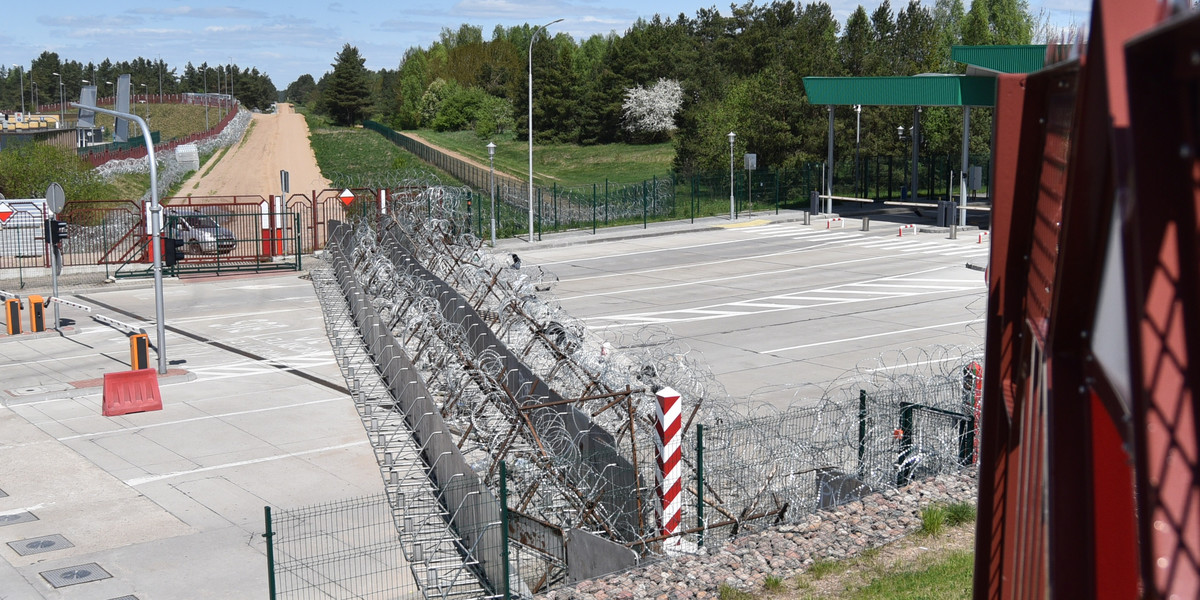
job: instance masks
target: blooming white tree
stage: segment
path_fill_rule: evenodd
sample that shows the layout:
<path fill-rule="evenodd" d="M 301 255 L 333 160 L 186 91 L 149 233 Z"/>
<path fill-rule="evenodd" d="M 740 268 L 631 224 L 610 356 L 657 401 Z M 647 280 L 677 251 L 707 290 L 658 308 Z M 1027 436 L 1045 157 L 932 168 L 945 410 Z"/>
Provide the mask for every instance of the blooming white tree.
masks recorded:
<path fill-rule="evenodd" d="M 640 85 L 626 89 L 624 102 L 622 108 L 625 122 L 624 126 L 629 132 L 655 134 L 673 131 L 676 127 L 674 117 L 681 107 L 683 98 L 682 89 L 678 81 L 660 78 L 658 82 L 648 88 L 644 88 Z"/>

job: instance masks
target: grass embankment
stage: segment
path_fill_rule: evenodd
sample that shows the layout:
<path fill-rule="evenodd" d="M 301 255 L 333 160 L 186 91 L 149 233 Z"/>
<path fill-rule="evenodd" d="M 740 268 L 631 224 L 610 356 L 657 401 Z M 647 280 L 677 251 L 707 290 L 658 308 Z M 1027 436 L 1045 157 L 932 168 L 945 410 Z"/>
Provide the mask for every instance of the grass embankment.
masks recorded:
<path fill-rule="evenodd" d="M 969 599 L 971 595 L 974 556 L 973 552 L 975 508 L 972 504 L 960 503 L 947 506 L 928 507 L 921 512 L 922 529 L 905 539 L 882 547 L 868 549 L 855 558 L 838 561 L 817 561 L 805 572 L 793 578 L 768 577 L 763 591 L 753 594 L 739 591 L 729 587 L 722 587 L 719 596 L 721 600 L 788 599 L 836 598 L 858 600 L 926 599 L 935 600 Z"/>
<path fill-rule="evenodd" d="M 675 153 L 672 142 L 643 145 L 617 144 L 582 146 L 570 144 L 543 144 L 534 142 L 534 178 L 536 184 L 547 186 L 556 183 L 560 186 L 603 184 L 605 180 L 615 183 L 633 183 L 658 177 L 663 178 L 670 172 Z M 472 132 L 437 132 L 430 129 L 411 132 L 438 146 L 466 156 L 483 165 L 488 165 L 487 140 L 481 140 Z M 496 170 L 522 180 L 528 179 L 528 140 L 514 140 L 510 134 L 503 134 L 492 140 L 497 145 L 495 157 Z"/>
<path fill-rule="evenodd" d="M 160 141 L 165 142 L 174 138 L 185 137 L 206 130 L 205 107 L 196 105 L 170 104 L 152 104 L 139 104 L 133 107 L 133 113 L 146 119 L 148 109 L 150 129 L 160 133 Z M 96 127 L 105 127 L 105 141 L 112 141 L 115 117 L 99 113 L 95 115 Z M 228 111 L 217 107 L 208 107 L 208 127 L 215 127 Z M 136 123 L 131 123 L 130 136 L 141 136 Z M 113 109 L 112 105 L 100 104 L 101 108 Z"/>
<path fill-rule="evenodd" d="M 298 107 L 298 111 L 304 115 L 310 131 L 309 139 L 322 175 L 333 183 L 333 187 L 368 187 L 387 186 L 398 171 L 412 175 L 419 171 L 428 173 L 449 185 L 462 185 L 447 174 L 430 167 L 408 152 L 393 144 L 381 135 L 373 131 L 357 127 L 341 127 L 332 125 L 329 119 Z"/>

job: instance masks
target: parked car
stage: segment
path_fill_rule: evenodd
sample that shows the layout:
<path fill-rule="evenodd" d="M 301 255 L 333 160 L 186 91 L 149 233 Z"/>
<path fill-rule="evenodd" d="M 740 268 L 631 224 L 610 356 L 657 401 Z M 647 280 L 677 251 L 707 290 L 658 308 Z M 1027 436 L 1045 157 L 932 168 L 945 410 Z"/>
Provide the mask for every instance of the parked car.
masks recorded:
<path fill-rule="evenodd" d="M 237 242 L 231 231 L 221 226 L 211 217 L 195 210 L 181 209 L 166 209 L 168 236 L 182 241 L 184 251 L 188 254 L 227 254 L 233 251 Z"/>

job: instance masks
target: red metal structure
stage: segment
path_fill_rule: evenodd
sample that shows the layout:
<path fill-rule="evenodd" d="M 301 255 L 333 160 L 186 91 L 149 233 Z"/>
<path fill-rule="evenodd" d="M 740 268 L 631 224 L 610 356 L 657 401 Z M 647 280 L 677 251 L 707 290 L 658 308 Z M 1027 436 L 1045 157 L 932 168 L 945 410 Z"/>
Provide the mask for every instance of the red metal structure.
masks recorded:
<path fill-rule="evenodd" d="M 1199 364 L 1189 361 L 1200 349 L 1200 97 L 1200 14 L 1171 15 L 1157 2 L 1103 0 L 1094 4 L 1089 44 L 1079 54 L 1032 75 L 1001 76 L 997 89 L 994 147 L 994 202 L 980 474 L 980 496 L 974 593 L 977 598 L 1200 598 L 1200 457 L 1194 389 Z"/>

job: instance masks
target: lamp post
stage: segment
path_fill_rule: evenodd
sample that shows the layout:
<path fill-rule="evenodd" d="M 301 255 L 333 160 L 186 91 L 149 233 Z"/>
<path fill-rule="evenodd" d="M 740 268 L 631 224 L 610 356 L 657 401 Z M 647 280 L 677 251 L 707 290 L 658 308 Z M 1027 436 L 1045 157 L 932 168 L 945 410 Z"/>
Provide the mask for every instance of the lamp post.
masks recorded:
<path fill-rule="evenodd" d="M 34 110 L 36 112 L 40 112 L 40 107 L 38 101 L 39 99 L 37 91 L 37 85 L 35 80 L 31 76 L 31 92 L 33 100 Z"/>
<path fill-rule="evenodd" d="M 496 145 L 490 141 L 487 147 L 489 156 L 490 170 L 489 181 L 489 185 L 491 197 L 491 217 L 490 221 L 491 229 L 491 244 L 494 249 L 496 245 L 496 209 L 495 196 L 494 173 L 494 157 Z"/>
<path fill-rule="evenodd" d="M 52 76 L 53 75 L 58 77 L 58 85 L 60 93 L 60 114 L 59 127 L 63 126 L 65 119 L 65 109 L 63 105 L 63 86 L 62 79 L 60 74 L 56 72 L 52 72 Z"/>
<path fill-rule="evenodd" d="M 732 130 L 727 136 L 730 147 L 730 216 L 731 222 L 735 217 L 734 179 L 734 146 L 736 135 Z"/>
<path fill-rule="evenodd" d="M 20 71 L 20 80 L 21 112 L 25 114 L 25 105 L 24 101 L 25 99 L 24 92 L 25 90 L 23 80 L 23 67 Z M 18 68 L 18 64 L 14 64 L 13 67 Z"/>
<path fill-rule="evenodd" d="M 204 81 L 203 86 L 206 124 L 205 131 L 210 130 L 209 121 L 209 99 L 207 93 L 207 69 L 208 71 L 207 63 L 205 63 L 203 77 Z"/>
<path fill-rule="evenodd" d="M 529 204 L 528 222 L 529 226 L 529 241 L 533 243 L 533 188 L 534 184 L 533 175 L 533 133 L 532 110 L 533 89 L 532 68 L 532 48 L 538 34 L 542 30 L 565 19 L 560 18 L 535 29 L 530 39 L 528 51 L 528 149 L 529 184 L 528 192 Z"/>

